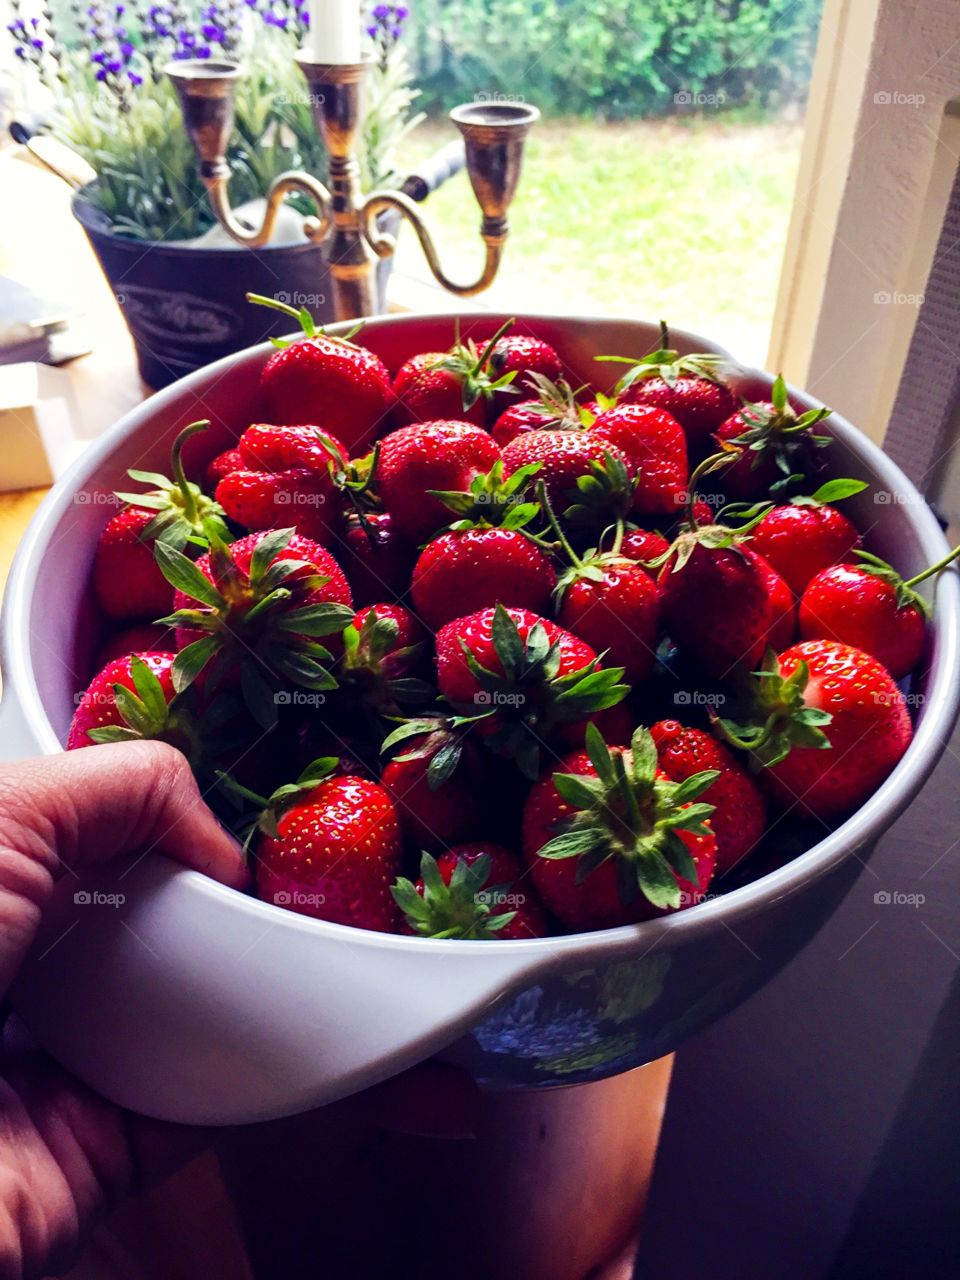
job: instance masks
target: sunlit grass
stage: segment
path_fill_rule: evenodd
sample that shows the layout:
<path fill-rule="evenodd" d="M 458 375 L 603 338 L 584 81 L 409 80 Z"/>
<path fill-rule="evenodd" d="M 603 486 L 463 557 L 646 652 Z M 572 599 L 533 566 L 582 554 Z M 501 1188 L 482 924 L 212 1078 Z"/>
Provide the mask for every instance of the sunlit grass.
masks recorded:
<path fill-rule="evenodd" d="M 493 307 L 593 312 L 666 320 L 719 340 L 743 358 L 763 361 L 793 194 L 802 130 L 795 124 L 720 123 L 698 119 L 690 122 L 541 122 L 530 135 L 521 187 L 511 215 L 513 234 L 501 277 L 483 301 Z M 427 208 L 451 274 L 471 276 L 480 258 L 476 208 L 464 174 L 432 197 Z M 409 166 L 453 136 L 444 123 L 429 122 L 408 141 L 403 159 Z M 403 235 L 399 269 L 420 276 L 427 274 L 412 236 Z"/>

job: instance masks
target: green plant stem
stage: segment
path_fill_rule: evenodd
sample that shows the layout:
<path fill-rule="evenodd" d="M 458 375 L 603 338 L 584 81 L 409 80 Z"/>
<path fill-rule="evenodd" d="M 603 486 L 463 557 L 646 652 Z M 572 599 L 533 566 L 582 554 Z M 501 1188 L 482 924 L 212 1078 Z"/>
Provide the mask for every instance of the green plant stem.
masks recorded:
<path fill-rule="evenodd" d="M 184 515 L 191 525 L 196 525 L 198 514 L 196 499 L 184 471 L 182 460 L 182 450 L 187 440 L 199 432 L 207 429 L 210 424 L 209 420 L 200 420 L 186 427 L 177 437 L 172 447 L 171 464 L 174 479 L 183 497 L 184 507 Z"/>
<path fill-rule="evenodd" d="M 911 588 L 937 574 L 948 566 L 960 556 L 960 546 L 958 546 L 936 563 L 905 582 L 904 587 Z"/>
<path fill-rule="evenodd" d="M 575 569 L 582 570 L 585 564 L 575 551 L 563 531 L 556 517 L 549 499 L 544 482 L 539 480 L 536 487 L 537 499 L 547 516 L 549 524 L 555 534 L 561 548 L 567 556 Z"/>

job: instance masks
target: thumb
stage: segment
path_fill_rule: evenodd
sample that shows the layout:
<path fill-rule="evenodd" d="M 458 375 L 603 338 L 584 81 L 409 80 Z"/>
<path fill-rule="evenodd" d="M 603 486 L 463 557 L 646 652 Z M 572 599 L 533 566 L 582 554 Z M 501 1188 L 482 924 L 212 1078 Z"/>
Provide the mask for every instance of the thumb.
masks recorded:
<path fill-rule="evenodd" d="M 126 852 L 159 852 L 233 887 L 244 887 L 248 878 L 237 846 L 205 804 L 185 758 L 173 748 L 160 742 L 147 741 L 96 746 L 0 767 L 0 992 L 6 988 L 30 944 L 56 879 Z"/>

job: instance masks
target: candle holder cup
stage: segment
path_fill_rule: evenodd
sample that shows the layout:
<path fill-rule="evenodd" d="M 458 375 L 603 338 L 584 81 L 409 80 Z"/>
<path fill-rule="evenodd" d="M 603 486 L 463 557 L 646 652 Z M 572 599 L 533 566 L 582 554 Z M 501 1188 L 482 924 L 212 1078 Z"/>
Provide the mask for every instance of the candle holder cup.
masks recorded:
<path fill-rule="evenodd" d="M 480 235 L 486 249 L 483 266 L 476 280 L 463 284 L 452 280 L 443 270 L 430 232 L 413 196 L 418 184 L 409 182 L 397 189 L 382 188 L 364 195 L 357 156 L 357 136 L 361 121 L 362 86 L 371 61 L 331 65 L 320 64 L 301 51 L 296 58 L 307 84 L 311 109 L 329 156 L 329 187 L 301 169 L 279 174 L 266 193 L 266 207 L 260 227 L 246 227 L 233 214 L 228 193 L 230 170 L 226 155 L 233 124 L 233 97 L 241 69 L 237 63 L 185 60 L 171 63 L 166 71 L 179 97 L 185 128 L 197 154 L 199 171 L 216 220 L 236 242 L 255 248 L 269 243 L 283 198 L 295 191 L 306 195 L 316 204 L 317 215 L 304 221 L 306 238 L 323 246 L 333 281 L 336 318 L 343 320 L 370 315 L 376 310 L 374 270 L 378 259 L 393 256 L 397 239 L 377 225 L 379 216 L 391 210 L 412 224 L 433 276 L 448 292 L 468 297 L 489 288 L 499 269 L 509 229 L 507 214 L 518 184 L 526 135 L 541 113 L 532 105 L 507 103 L 477 103 L 460 105 L 449 114 L 462 136 L 464 161 L 482 216 Z"/>

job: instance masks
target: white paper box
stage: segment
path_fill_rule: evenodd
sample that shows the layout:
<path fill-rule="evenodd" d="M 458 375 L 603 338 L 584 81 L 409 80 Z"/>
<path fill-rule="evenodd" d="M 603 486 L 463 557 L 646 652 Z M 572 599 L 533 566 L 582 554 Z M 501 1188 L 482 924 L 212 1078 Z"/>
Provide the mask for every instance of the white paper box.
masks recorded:
<path fill-rule="evenodd" d="M 75 438 L 76 404 L 69 374 L 62 370 L 35 363 L 19 363 L 0 367 L 0 492 L 50 485 L 55 480 L 84 447 L 85 442 Z"/>

